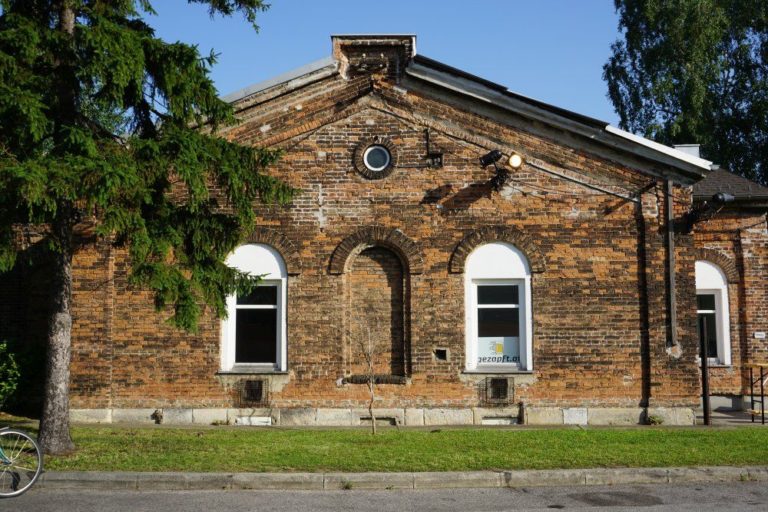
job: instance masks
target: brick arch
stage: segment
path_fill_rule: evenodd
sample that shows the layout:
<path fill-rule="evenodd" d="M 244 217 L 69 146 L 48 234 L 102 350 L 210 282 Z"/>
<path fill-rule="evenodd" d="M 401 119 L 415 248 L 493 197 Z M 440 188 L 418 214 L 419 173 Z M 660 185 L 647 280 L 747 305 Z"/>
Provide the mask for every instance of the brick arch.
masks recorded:
<path fill-rule="evenodd" d="M 695 256 L 697 261 L 701 260 L 713 263 L 719 267 L 724 273 L 729 284 L 739 283 L 739 273 L 736 265 L 735 260 L 713 249 L 703 248 L 698 248 L 695 252 Z"/>
<path fill-rule="evenodd" d="M 288 275 L 297 275 L 301 273 L 301 263 L 298 251 L 294 243 L 278 231 L 266 228 L 256 228 L 246 239 L 246 243 L 262 244 L 269 245 L 279 252 L 285 263 Z"/>
<path fill-rule="evenodd" d="M 450 273 L 463 273 L 467 257 L 480 245 L 493 242 L 505 242 L 513 245 L 520 249 L 526 256 L 532 272 L 537 274 L 545 271 L 545 259 L 543 253 L 534 243 L 517 228 L 506 226 L 487 226 L 474 231 L 465 237 L 456 247 L 451 256 L 449 267 Z"/>
<path fill-rule="evenodd" d="M 329 269 L 330 273 L 336 275 L 345 273 L 353 256 L 368 248 L 376 246 L 383 246 L 393 251 L 401 258 L 402 262 L 408 273 L 413 274 L 421 274 L 424 270 L 424 259 L 423 254 L 418 244 L 409 238 L 398 229 L 391 229 L 378 226 L 373 226 L 361 230 L 344 239 L 336 248 L 332 254 Z"/>

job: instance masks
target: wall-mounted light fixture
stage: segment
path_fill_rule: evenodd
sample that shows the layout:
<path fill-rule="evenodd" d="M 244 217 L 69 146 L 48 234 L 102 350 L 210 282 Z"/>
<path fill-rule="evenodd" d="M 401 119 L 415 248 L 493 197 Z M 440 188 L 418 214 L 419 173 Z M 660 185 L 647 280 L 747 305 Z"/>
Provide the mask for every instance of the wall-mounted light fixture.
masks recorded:
<path fill-rule="evenodd" d="M 696 223 L 706 221 L 710 219 L 720 211 L 724 207 L 735 200 L 735 196 L 722 192 L 718 192 L 712 196 L 710 200 L 699 204 L 690 209 L 683 218 L 683 226 L 686 233 L 690 233 Z"/>
<path fill-rule="evenodd" d="M 509 172 L 504 167 L 500 167 L 496 164 L 502 159 L 503 153 L 497 149 L 489 152 L 479 158 L 480 163 L 482 167 L 486 167 L 489 165 L 493 165 L 495 170 L 495 175 L 491 178 L 490 183 L 494 190 L 499 191 L 510 178 Z M 513 152 L 508 159 L 508 165 L 514 169 L 517 169 L 521 167 L 523 163 L 523 159 L 521 155 Z"/>
<path fill-rule="evenodd" d="M 482 156 L 481 156 L 479 160 L 482 167 L 486 167 L 492 164 L 496 167 L 496 163 L 501 159 L 503 155 L 500 150 L 493 150 Z"/>

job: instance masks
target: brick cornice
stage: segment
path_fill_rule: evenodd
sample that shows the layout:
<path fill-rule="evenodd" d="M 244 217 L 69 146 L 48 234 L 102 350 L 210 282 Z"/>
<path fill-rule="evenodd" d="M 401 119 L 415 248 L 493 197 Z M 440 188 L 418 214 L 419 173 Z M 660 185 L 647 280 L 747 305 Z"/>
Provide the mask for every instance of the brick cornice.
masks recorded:
<path fill-rule="evenodd" d="M 695 252 L 696 260 L 701 260 L 713 263 L 719 267 L 724 273 L 729 284 L 739 283 L 739 274 L 735 260 L 716 250 L 707 248 L 697 248 Z"/>
<path fill-rule="evenodd" d="M 377 226 L 373 226 L 361 230 L 347 237 L 337 246 L 332 255 L 329 267 L 329 272 L 334 275 L 345 273 L 352 256 L 367 248 L 381 246 L 392 250 L 399 256 L 407 270 L 411 274 L 421 274 L 424 270 L 424 257 L 419 245 L 399 230 Z"/>
<path fill-rule="evenodd" d="M 272 247 L 280 253 L 285 263 L 288 275 L 299 275 L 301 272 L 301 263 L 298 251 L 294 243 L 278 231 L 267 228 L 257 228 L 245 239 L 249 243 L 256 243 L 268 245 Z"/>
<path fill-rule="evenodd" d="M 529 238 L 516 228 L 507 226 L 488 226 L 473 231 L 460 242 L 452 253 L 449 268 L 450 273 L 464 273 L 466 259 L 472 251 L 481 245 L 493 242 L 504 242 L 514 245 L 522 251 L 528 260 L 532 273 L 543 273 L 545 269 L 545 259 L 541 251 Z"/>

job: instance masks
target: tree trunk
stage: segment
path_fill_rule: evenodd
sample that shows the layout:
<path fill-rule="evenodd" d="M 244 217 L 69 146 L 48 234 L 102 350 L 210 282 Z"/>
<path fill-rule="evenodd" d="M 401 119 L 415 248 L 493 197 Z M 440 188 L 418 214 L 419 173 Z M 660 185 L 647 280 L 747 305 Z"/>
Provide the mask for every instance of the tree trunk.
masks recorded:
<path fill-rule="evenodd" d="M 73 9 L 69 0 L 61 0 L 59 6 L 60 26 L 60 30 L 66 33 L 70 36 L 74 34 L 75 20 L 75 14 Z"/>
<path fill-rule="evenodd" d="M 52 223 L 51 239 L 57 246 L 53 252 L 53 280 L 51 288 L 51 305 L 48 332 L 48 347 L 44 403 L 40 426 L 39 442 L 44 452 L 50 454 L 62 454 L 75 450 L 69 431 L 69 380 L 70 374 L 72 318 L 71 313 L 72 285 L 72 265 L 73 243 L 72 230 L 74 215 L 73 205 L 65 201 L 58 205 L 55 219 Z M 59 0 L 59 30 L 67 35 L 71 44 L 63 48 L 55 63 L 58 71 L 57 95 L 59 99 L 55 135 L 59 150 L 66 154 L 66 144 L 62 139 L 66 128 L 75 125 L 78 90 L 78 82 L 71 62 L 74 51 L 75 12 L 72 7 L 72 0 Z"/>
<path fill-rule="evenodd" d="M 55 224 L 53 234 L 58 240 L 61 246 L 54 253 L 54 277 L 52 285 L 52 303 L 48 334 L 48 347 L 44 404 L 40 425 L 39 443 L 46 454 L 61 454 L 73 451 L 74 447 L 69 430 L 69 384 L 70 374 L 72 318 L 71 313 L 72 283 L 72 227 L 69 216 L 62 211 L 62 219 Z"/>
<path fill-rule="evenodd" d="M 372 366 L 369 376 L 369 386 L 370 398 L 368 410 L 371 418 L 372 428 L 372 435 L 376 435 L 377 431 L 376 418 L 373 411 L 373 406 L 375 399 L 375 375 Z"/>

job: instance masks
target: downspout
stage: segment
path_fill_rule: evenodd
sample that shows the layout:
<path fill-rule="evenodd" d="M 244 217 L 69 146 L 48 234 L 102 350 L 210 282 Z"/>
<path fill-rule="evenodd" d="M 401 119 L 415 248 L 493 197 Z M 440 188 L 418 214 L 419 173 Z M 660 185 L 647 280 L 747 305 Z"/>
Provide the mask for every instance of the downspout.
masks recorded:
<path fill-rule="evenodd" d="M 672 357 L 676 359 L 680 357 L 682 353 L 678 340 L 677 331 L 676 286 L 675 256 L 674 227 L 673 188 L 673 182 L 668 179 L 665 182 L 665 200 L 667 249 L 667 280 L 668 284 L 667 307 L 669 322 L 669 333 L 667 347 L 667 353 Z"/>

